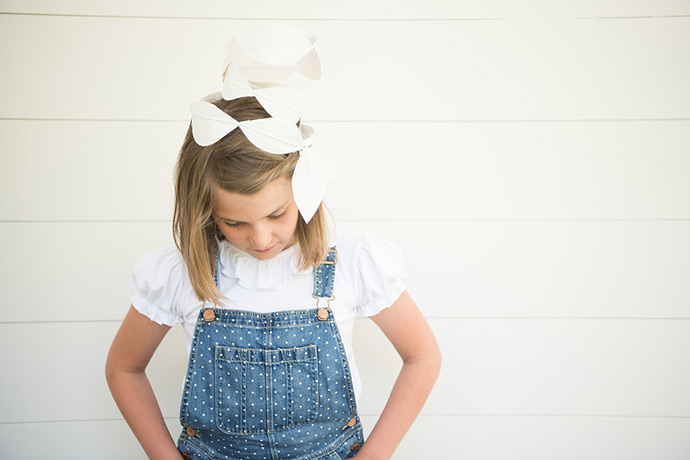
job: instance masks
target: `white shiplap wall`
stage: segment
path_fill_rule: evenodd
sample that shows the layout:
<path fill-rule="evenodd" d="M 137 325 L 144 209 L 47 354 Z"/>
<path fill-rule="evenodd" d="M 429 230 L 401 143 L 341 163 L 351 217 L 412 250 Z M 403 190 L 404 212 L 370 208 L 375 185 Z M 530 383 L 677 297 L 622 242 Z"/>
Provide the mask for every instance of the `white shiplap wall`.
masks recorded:
<path fill-rule="evenodd" d="M 325 74 L 313 92 L 308 118 L 319 134 L 320 151 L 337 167 L 327 200 L 338 218 L 354 228 L 385 234 L 406 251 L 410 290 L 433 326 L 444 352 L 444 369 L 432 397 L 395 458 L 401 460 L 426 457 L 449 459 L 637 459 L 690 459 L 690 149 L 690 3 L 686 1 L 445 0 L 381 2 L 267 1 L 0 1 L 0 92 L 0 276 L 4 298 L 0 328 L 0 443 L 3 459 L 144 458 L 109 397 L 103 376 L 104 356 L 128 304 L 126 282 L 131 265 L 141 255 L 169 242 L 172 166 L 187 124 L 187 102 L 216 89 L 223 46 L 234 30 L 267 19 L 287 20 L 317 37 Z M 355 339 L 366 388 L 360 406 L 369 430 L 380 410 L 399 364 L 393 350 L 367 319 L 359 320 Z M 149 371 L 173 433 L 185 361 L 182 332 L 176 329 L 166 338 Z"/>

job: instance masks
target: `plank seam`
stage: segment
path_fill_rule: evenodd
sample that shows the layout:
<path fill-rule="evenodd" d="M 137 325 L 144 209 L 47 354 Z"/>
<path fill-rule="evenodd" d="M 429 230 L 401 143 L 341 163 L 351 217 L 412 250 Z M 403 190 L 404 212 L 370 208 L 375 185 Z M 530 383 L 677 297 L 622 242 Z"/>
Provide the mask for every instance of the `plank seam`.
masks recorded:
<path fill-rule="evenodd" d="M 0 15 L 19 16 L 63 17 L 86 18 L 131 19 L 160 19 L 183 20 L 226 20 L 249 21 L 291 21 L 312 22 L 317 21 L 340 22 L 492 22 L 504 21 L 508 22 L 527 21 L 546 21 L 559 20 L 580 21 L 603 20 L 629 20 L 652 19 L 670 19 L 690 17 L 688 14 L 668 15 L 605 16 L 580 16 L 566 17 L 560 16 L 538 17 L 469 17 L 465 18 L 454 17 L 409 18 L 397 17 L 365 17 L 361 18 L 351 17 L 322 17 L 318 18 L 298 17 L 240 17 L 218 16 L 167 16 L 145 15 L 118 15 L 96 14 L 54 13 L 0 12 Z"/>
<path fill-rule="evenodd" d="M 670 118 L 620 118 L 546 119 L 452 119 L 400 120 L 362 120 L 333 119 L 329 120 L 309 119 L 303 120 L 309 123 L 334 124 L 341 123 L 380 124 L 481 124 L 498 123 L 502 124 L 517 123 L 608 123 L 645 122 L 685 122 L 690 121 L 690 117 L 672 117 Z M 105 122 L 158 123 L 188 123 L 190 119 L 129 119 L 107 118 L 50 118 L 28 117 L 0 117 L 0 121 L 25 121 L 30 122 L 34 121 L 41 122 L 47 121 L 54 122 Z"/>
<path fill-rule="evenodd" d="M 612 222 L 624 223 L 629 222 L 689 222 L 690 218 L 456 218 L 450 219 L 426 218 L 412 219 L 339 219 L 339 222 L 348 223 L 449 223 L 474 222 L 530 223 L 575 222 L 581 223 Z M 114 219 L 74 220 L 66 219 L 62 220 L 44 219 L 0 219 L 0 224 L 86 224 L 95 223 L 100 224 L 123 223 L 131 224 L 148 223 L 171 223 L 171 220 L 157 219 L 144 219 L 140 220 L 126 219 Z"/>
<path fill-rule="evenodd" d="M 65 13 L 37 13 L 6 11 L 0 11 L 0 15 L 13 16 L 36 16 L 82 18 L 131 19 L 163 19 L 212 21 L 217 20 L 250 21 L 301 21 L 305 22 L 322 21 L 335 22 L 333 21 L 352 22 L 360 21 L 373 22 L 468 22 L 478 21 L 482 22 L 491 21 L 551 21 L 555 20 L 564 21 L 624 20 L 655 19 L 664 19 L 687 18 L 690 14 L 669 14 L 622 16 L 538 16 L 516 17 L 449 17 L 412 18 L 400 17 L 364 17 L 360 18 L 352 17 L 330 17 L 310 18 L 290 17 L 292 18 L 267 16 L 263 17 L 206 16 L 139 15 L 117 14 L 87 14 Z"/>
<path fill-rule="evenodd" d="M 566 321 L 579 320 L 596 321 L 690 321 L 690 317 L 589 317 L 584 316 L 578 317 L 566 316 L 562 317 L 544 316 L 513 316 L 445 316 L 425 315 L 426 319 L 435 321 L 438 320 L 483 320 L 528 320 L 532 321 L 537 320 Z M 113 323 L 120 323 L 123 319 L 104 319 L 102 320 L 46 320 L 32 321 L 28 320 L 8 321 L 0 321 L 0 325 L 20 325 L 53 324 L 90 324 Z M 366 321 L 366 318 L 358 318 L 358 321 Z"/>
<path fill-rule="evenodd" d="M 672 415 L 629 415 L 607 414 L 498 414 L 476 413 L 442 414 L 437 414 L 421 413 L 418 417 L 545 417 L 552 418 L 556 417 L 565 418 L 606 418 L 629 419 L 674 419 L 685 420 L 690 419 L 690 416 Z M 101 419 L 75 419 L 53 420 L 12 421 L 6 421 L 0 422 L 0 426 L 5 425 L 49 424 L 58 423 L 87 423 L 110 422 L 124 422 L 123 418 L 105 418 Z M 361 417 L 379 416 L 381 413 L 359 413 Z M 177 420 L 177 417 L 164 417 L 164 420 Z"/>

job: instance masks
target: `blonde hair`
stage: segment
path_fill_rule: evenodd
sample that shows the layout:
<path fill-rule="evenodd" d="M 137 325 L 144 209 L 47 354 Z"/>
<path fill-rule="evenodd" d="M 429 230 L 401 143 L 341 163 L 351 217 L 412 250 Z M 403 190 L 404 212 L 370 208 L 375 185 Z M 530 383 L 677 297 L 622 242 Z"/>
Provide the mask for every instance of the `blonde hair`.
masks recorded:
<path fill-rule="evenodd" d="M 200 300 L 218 304 L 223 297 L 214 283 L 216 237 L 223 237 L 217 229 L 212 215 L 214 200 L 213 191 L 214 185 L 232 193 L 253 194 L 258 192 L 275 179 L 282 177 L 291 178 L 300 155 L 298 152 L 284 155 L 270 154 L 253 145 L 242 133 L 240 129 L 236 129 L 214 144 L 204 147 L 198 145 L 193 139 L 190 125 L 178 157 L 175 173 L 175 198 L 173 222 L 173 234 L 176 245 L 183 257 L 194 292 Z M 322 203 L 308 224 L 299 214 L 295 235 L 300 251 L 300 270 L 321 264 L 327 250 L 327 237 L 325 209 Z M 222 99 L 212 103 L 238 121 L 270 117 L 254 97 L 245 97 L 228 101 Z"/>

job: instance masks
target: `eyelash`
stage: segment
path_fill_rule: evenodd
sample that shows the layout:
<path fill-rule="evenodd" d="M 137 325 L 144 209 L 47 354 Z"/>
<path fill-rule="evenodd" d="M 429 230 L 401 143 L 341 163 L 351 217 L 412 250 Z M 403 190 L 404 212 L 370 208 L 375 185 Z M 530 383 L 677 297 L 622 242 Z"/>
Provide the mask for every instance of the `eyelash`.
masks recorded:
<path fill-rule="evenodd" d="M 285 212 L 282 213 L 278 215 L 276 215 L 268 216 L 269 219 L 273 220 L 277 220 L 284 216 L 285 214 Z M 239 226 L 241 224 L 239 223 L 232 223 L 225 221 L 224 220 L 225 225 L 231 228 L 235 228 Z"/>

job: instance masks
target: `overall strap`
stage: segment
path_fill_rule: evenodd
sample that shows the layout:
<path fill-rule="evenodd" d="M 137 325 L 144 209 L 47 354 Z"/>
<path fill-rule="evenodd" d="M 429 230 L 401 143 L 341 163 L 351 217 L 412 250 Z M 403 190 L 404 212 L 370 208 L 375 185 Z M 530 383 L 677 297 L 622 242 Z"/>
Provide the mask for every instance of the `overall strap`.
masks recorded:
<path fill-rule="evenodd" d="M 318 266 L 314 270 L 314 287 L 313 296 L 317 298 L 322 297 L 326 297 L 331 298 L 333 295 L 333 291 L 335 275 L 335 271 L 337 260 L 337 254 L 336 247 L 334 246 L 329 248 L 326 259 Z"/>
<path fill-rule="evenodd" d="M 220 285 L 220 251 L 217 243 L 216 242 L 214 250 L 215 265 L 214 282 L 219 291 L 221 290 Z M 201 313 L 205 322 L 209 323 L 215 320 L 216 315 L 215 314 L 216 305 L 210 306 L 212 307 L 207 307 L 207 302 L 204 302 L 202 308 Z"/>

